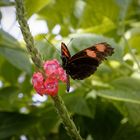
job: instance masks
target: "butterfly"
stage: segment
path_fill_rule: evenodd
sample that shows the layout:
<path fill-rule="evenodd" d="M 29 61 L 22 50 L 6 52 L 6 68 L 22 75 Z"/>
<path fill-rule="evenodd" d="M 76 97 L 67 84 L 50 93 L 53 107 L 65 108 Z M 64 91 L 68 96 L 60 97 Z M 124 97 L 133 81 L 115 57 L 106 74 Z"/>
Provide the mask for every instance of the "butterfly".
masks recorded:
<path fill-rule="evenodd" d="M 65 71 L 66 71 L 67 77 L 67 92 L 69 92 L 70 86 L 70 80 L 69 76 L 73 79 L 82 80 L 88 77 L 92 74 L 97 70 L 97 68 L 104 59 L 105 61 L 107 56 L 111 56 L 114 52 L 114 48 L 113 48 L 108 44 L 105 42 L 96 44 L 90 47 L 80 51 L 74 55 L 72 57 L 66 45 L 62 41 L 61 46 L 61 52 L 62 66 Z"/>

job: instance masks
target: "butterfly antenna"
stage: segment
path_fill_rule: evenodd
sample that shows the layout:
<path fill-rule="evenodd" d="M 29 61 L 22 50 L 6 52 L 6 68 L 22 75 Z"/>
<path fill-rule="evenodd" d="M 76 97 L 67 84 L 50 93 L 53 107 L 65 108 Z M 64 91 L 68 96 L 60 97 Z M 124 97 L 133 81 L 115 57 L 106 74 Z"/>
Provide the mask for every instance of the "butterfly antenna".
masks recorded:
<path fill-rule="evenodd" d="M 69 45 L 72 41 L 74 38 L 71 38 L 68 44 L 67 45 L 68 47 Z"/>
<path fill-rule="evenodd" d="M 44 35 L 43 37 L 51 46 L 55 47 Z"/>
<path fill-rule="evenodd" d="M 55 48 L 56 48 L 56 50 L 60 55 L 60 51 L 48 40 L 44 35 L 43 37 L 49 44 Z"/>

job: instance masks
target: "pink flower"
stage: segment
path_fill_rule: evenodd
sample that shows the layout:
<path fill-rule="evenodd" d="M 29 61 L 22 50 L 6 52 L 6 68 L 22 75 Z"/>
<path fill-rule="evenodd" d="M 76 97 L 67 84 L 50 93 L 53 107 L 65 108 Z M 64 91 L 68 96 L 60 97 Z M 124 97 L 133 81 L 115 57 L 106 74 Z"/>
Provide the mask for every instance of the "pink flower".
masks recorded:
<path fill-rule="evenodd" d="M 58 80 L 61 80 L 62 82 L 66 82 L 67 78 L 66 74 L 62 67 L 61 67 L 59 63 L 55 58 L 54 60 L 50 60 L 45 62 L 43 66 L 44 70 L 45 70 L 46 76 L 47 78 L 45 79 L 42 74 L 43 73 L 38 72 L 34 73 L 32 79 L 33 86 L 36 91 L 41 95 L 46 94 L 53 96 L 55 96 L 57 94 L 58 90 Z"/>
<path fill-rule="evenodd" d="M 57 70 L 60 66 L 59 62 L 55 59 L 54 60 L 50 60 L 45 62 L 44 65 L 45 66 L 43 66 L 47 76 L 49 76 L 57 74 Z"/>
<path fill-rule="evenodd" d="M 43 73 L 38 72 L 36 73 L 34 73 L 32 79 L 32 83 L 36 91 L 41 95 L 45 93 L 44 82 L 44 78 L 42 74 Z"/>
<path fill-rule="evenodd" d="M 32 82 L 35 87 L 43 83 L 44 79 L 42 73 L 38 72 L 36 73 L 34 73 L 32 78 Z"/>
<path fill-rule="evenodd" d="M 58 80 L 56 79 L 47 78 L 45 82 L 44 81 L 45 90 L 46 88 L 46 93 L 52 96 L 55 96 L 58 92 Z"/>
<path fill-rule="evenodd" d="M 61 82 L 66 82 L 67 78 L 66 73 L 62 67 L 59 67 L 58 70 L 59 80 L 63 81 Z"/>
<path fill-rule="evenodd" d="M 66 74 L 62 67 L 60 66 L 59 62 L 55 59 L 53 60 L 47 61 L 43 64 L 45 65 L 43 66 L 47 76 L 55 79 L 55 78 L 64 82 L 66 82 Z"/>

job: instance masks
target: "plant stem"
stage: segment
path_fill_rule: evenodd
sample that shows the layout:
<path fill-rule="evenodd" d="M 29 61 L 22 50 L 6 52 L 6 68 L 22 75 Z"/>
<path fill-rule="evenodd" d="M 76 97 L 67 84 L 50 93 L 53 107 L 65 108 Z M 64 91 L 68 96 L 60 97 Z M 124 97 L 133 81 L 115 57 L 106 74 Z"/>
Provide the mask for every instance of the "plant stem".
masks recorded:
<path fill-rule="evenodd" d="M 16 13 L 19 25 L 20 25 L 20 27 L 24 40 L 26 44 L 27 49 L 29 53 L 30 54 L 33 61 L 36 66 L 40 69 L 42 68 L 42 64 L 41 57 L 37 50 L 34 46 L 34 41 L 30 31 L 29 27 L 27 23 L 27 20 L 25 14 L 25 9 L 23 4 L 23 0 L 15 0 L 16 8 Z"/>
<path fill-rule="evenodd" d="M 124 35 L 123 34 L 123 38 L 124 40 L 126 45 L 127 45 L 131 55 L 136 63 L 138 68 L 139 73 L 140 71 L 140 66 L 139 62 L 136 57 L 132 50 L 132 49 L 129 43 L 128 42 L 128 41 Z"/>
<path fill-rule="evenodd" d="M 28 52 L 30 54 L 33 61 L 36 66 L 45 74 L 42 68 L 43 64 L 41 59 L 41 55 L 39 54 L 37 50 L 34 46 L 34 41 L 29 28 L 25 14 L 25 8 L 23 2 L 23 0 L 15 0 L 16 6 L 16 10 L 17 18 L 20 26 L 21 32 L 22 30 L 23 37 L 25 41 Z M 66 107 L 61 97 L 57 95 L 54 97 L 52 97 L 53 100 L 56 108 L 62 120 L 66 130 L 71 137 L 73 139 L 78 140 L 82 140 L 82 139 L 74 123 L 71 119 Z"/>
<path fill-rule="evenodd" d="M 61 97 L 57 95 L 57 96 L 52 97 L 53 101 L 54 99 L 55 106 L 59 114 L 63 121 L 63 123 L 65 126 L 65 128 L 70 136 L 71 136 L 72 139 L 77 140 L 82 140 L 82 138 L 79 133 L 79 132 L 76 127 L 73 121 L 71 120 L 70 115 L 68 112 L 66 107 Z"/>

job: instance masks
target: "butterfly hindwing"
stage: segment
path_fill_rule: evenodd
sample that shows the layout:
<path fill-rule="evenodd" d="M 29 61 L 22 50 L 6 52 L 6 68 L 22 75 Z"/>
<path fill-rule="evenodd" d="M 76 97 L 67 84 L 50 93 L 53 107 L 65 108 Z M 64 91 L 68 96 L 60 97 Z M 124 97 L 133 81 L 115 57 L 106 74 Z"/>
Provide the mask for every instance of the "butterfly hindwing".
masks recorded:
<path fill-rule="evenodd" d="M 80 57 L 80 59 L 76 59 L 72 61 L 69 62 L 67 66 L 67 69 L 66 70 L 69 75 L 74 79 L 82 80 L 83 79 L 87 77 L 88 77 L 95 72 L 99 64 L 99 62 L 97 60 L 90 57 Z"/>
<path fill-rule="evenodd" d="M 106 59 L 107 56 L 112 54 L 113 52 L 113 48 L 112 48 L 106 43 L 100 43 L 98 44 L 97 44 L 91 47 L 85 49 L 79 52 L 73 56 L 71 57 L 70 61 L 68 61 L 67 69 L 66 70 L 70 76 L 74 79 L 82 80 L 83 79 L 88 77 L 95 72 L 97 68 L 101 62 L 102 60 Z"/>

